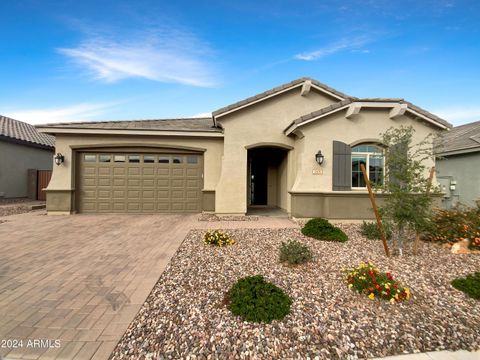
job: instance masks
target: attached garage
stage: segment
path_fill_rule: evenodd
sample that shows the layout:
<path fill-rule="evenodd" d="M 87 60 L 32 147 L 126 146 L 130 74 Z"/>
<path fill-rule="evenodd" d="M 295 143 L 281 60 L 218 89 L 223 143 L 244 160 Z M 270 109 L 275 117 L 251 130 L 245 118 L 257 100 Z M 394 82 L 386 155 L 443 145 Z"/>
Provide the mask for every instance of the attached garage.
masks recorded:
<path fill-rule="evenodd" d="M 202 153 L 142 152 L 86 151 L 77 153 L 77 196 L 76 200 L 78 212 L 83 213 L 194 213 L 202 211 L 203 166 L 203 157 Z"/>

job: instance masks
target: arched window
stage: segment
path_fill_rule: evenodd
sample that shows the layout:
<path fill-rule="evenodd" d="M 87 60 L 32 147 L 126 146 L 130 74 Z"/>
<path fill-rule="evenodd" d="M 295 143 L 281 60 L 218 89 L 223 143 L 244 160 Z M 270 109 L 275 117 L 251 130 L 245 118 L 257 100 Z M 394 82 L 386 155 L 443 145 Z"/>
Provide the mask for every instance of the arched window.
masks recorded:
<path fill-rule="evenodd" d="M 360 144 L 351 148 L 352 176 L 352 189 L 361 189 L 366 187 L 366 186 L 360 166 L 363 163 L 367 171 L 368 177 L 371 183 L 378 184 L 383 184 L 384 172 L 384 159 L 383 150 L 380 146 L 373 144 Z"/>

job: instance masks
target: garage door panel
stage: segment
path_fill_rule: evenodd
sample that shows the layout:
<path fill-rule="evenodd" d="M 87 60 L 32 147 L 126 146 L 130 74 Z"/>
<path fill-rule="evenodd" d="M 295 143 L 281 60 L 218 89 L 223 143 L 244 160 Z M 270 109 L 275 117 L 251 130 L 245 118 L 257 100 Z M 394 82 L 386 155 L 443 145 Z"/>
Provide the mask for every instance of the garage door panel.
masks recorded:
<path fill-rule="evenodd" d="M 157 175 L 160 177 L 169 177 L 170 175 L 170 168 L 158 168 L 157 171 Z"/>
<path fill-rule="evenodd" d="M 175 200 L 180 199 L 184 199 L 185 193 L 183 190 L 173 190 L 172 188 L 171 193 L 171 197 L 172 201 L 174 198 Z"/>
<path fill-rule="evenodd" d="M 193 191 L 194 190 L 190 191 L 186 191 L 186 199 L 191 200 L 198 200 L 200 196 L 198 191 Z"/>
<path fill-rule="evenodd" d="M 111 204 L 108 202 L 98 202 L 98 211 L 105 212 L 111 211 Z"/>
<path fill-rule="evenodd" d="M 145 187 L 154 187 L 155 185 L 155 179 L 151 178 L 153 179 L 143 179 L 142 182 L 142 186 Z"/>
<path fill-rule="evenodd" d="M 109 167 L 99 167 L 98 171 L 98 175 L 100 176 L 104 175 L 102 176 L 110 176 L 111 174 L 111 168 Z"/>
<path fill-rule="evenodd" d="M 155 174 L 155 169 L 152 167 L 146 167 L 148 168 L 143 168 L 142 170 L 142 174 L 145 176 L 154 176 Z"/>
<path fill-rule="evenodd" d="M 157 202 L 157 211 L 160 212 L 166 212 L 170 211 L 170 202 L 164 202 L 161 201 Z"/>
<path fill-rule="evenodd" d="M 203 163 L 201 155 L 151 154 L 142 155 L 125 153 L 121 154 L 110 154 L 106 151 L 101 154 L 80 154 L 78 165 L 78 208 L 80 212 L 124 213 L 187 212 L 197 212 L 201 210 L 201 190 L 203 185 L 202 174 Z"/>
<path fill-rule="evenodd" d="M 184 177 L 185 175 L 185 169 L 183 168 L 173 168 L 171 172 L 171 176 L 174 177 Z"/>
<path fill-rule="evenodd" d="M 198 179 L 187 179 L 186 182 L 186 188 L 189 189 L 199 189 L 200 187 L 200 180 Z"/>
<path fill-rule="evenodd" d="M 124 190 L 114 190 L 113 193 L 113 198 L 121 199 L 125 198 L 126 194 L 126 191 Z"/>
<path fill-rule="evenodd" d="M 89 211 L 95 211 L 96 209 L 96 203 L 94 202 L 85 201 L 83 204 L 82 210 Z"/>
<path fill-rule="evenodd" d="M 126 171 L 125 167 L 120 167 L 118 166 L 117 168 L 117 166 L 113 168 L 113 174 L 116 175 L 120 176 L 125 175 L 126 175 Z"/>
<path fill-rule="evenodd" d="M 185 210 L 192 211 L 199 211 L 199 203 L 197 202 L 187 202 L 185 205 Z"/>
<path fill-rule="evenodd" d="M 142 198 L 145 199 L 153 199 L 154 197 L 154 191 L 152 190 L 143 190 L 142 193 Z"/>
<path fill-rule="evenodd" d="M 200 170 L 198 169 L 191 168 L 187 168 L 186 171 L 186 176 L 189 177 L 198 177 L 200 172 Z"/>
<path fill-rule="evenodd" d="M 113 186 L 125 186 L 126 184 L 126 179 L 124 178 L 113 178 Z"/>
<path fill-rule="evenodd" d="M 138 190 L 128 190 L 127 193 L 127 197 L 130 199 L 139 199 L 140 197 L 140 191 Z"/>
<path fill-rule="evenodd" d="M 184 203 L 182 202 L 172 202 L 171 210 L 175 212 L 180 212 L 184 210 Z"/>
<path fill-rule="evenodd" d="M 97 182 L 96 180 L 98 179 L 94 178 L 85 178 L 84 181 L 84 185 L 87 186 L 97 186 Z"/>
<path fill-rule="evenodd" d="M 172 179 L 170 184 L 172 188 L 182 188 L 182 190 L 185 186 L 185 180 L 183 179 Z"/>
<path fill-rule="evenodd" d="M 84 174 L 87 175 L 96 175 L 96 168 L 91 166 L 86 166 L 84 169 Z"/>
<path fill-rule="evenodd" d="M 128 176 L 136 176 L 141 174 L 141 170 L 140 167 L 129 167 L 127 172 Z"/>
<path fill-rule="evenodd" d="M 103 190 L 99 189 L 98 192 L 98 198 L 101 199 L 109 199 L 113 196 L 112 195 L 110 190 Z"/>
<path fill-rule="evenodd" d="M 157 179 L 157 187 L 162 188 L 168 188 L 169 186 L 169 182 L 170 182 L 169 178 L 164 178 L 166 179 Z"/>
<path fill-rule="evenodd" d="M 128 178 L 127 185 L 129 187 L 140 187 L 141 185 L 141 179 L 136 179 Z"/>
<path fill-rule="evenodd" d="M 153 202 L 149 202 L 151 203 L 144 202 L 142 206 L 142 211 L 145 212 L 153 212 L 155 209 L 155 203 Z"/>
<path fill-rule="evenodd" d="M 128 202 L 127 205 L 127 210 L 130 211 L 139 212 L 141 208 L 141 203 L 139 202 Z"/>
<path fill-rule="evenodd" d="M 158 190 L 157 193 L 157 198 L 162 200 L 169 199 L 170 197 L 170 191 L 168 190 Z"/>
<path fill-rule="evenodd" d="M 123 202 L 114 202 L 112 206 L 113 210 L 118 211 L 125 211 L 126 209 L 126 204 Z"/>
<path fill-rule="evenodd" d="M 99 177 L 98 180 L 98 186 L 110 186 L 112 185 L 112 181 L 111 178 L 103 178 Z"/>

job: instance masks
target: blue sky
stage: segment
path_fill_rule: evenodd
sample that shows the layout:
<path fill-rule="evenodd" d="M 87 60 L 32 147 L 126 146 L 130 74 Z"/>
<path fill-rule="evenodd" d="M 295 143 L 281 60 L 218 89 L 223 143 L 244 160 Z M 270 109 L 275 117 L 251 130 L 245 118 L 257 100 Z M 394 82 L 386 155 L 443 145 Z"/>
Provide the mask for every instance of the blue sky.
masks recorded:
<path fill-rule="evenodd" d="M 457 124 L 480 120 L 480 1 L 433 0 L 399 1 L 376 0 L 332 1 L 273 0 L 213 1 L 123 1 L 19 0 L 0 2 L 0 13 L 4 15 L 0 24 L 0 113 L 31 123 L 84 120 L 135 119 L 181 117 L 203 114 L 302 76 L 310 76 L 350 95 L 361 97 L 402 97 Z"/>

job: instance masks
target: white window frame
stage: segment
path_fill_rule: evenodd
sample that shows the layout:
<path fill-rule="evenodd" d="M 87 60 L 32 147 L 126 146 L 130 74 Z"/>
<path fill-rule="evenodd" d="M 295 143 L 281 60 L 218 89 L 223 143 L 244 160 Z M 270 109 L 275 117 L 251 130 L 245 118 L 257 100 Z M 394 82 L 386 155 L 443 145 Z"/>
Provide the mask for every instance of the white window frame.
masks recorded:
<path fill-rule="evenodd" d="M 381 146 L 380 146 L 376 144 L 369 143 L 366 143 L 362 144 L 358 144 L 353 147 L 365 145 L 368 146 L 374 146 L 381 149 L 382 151 L 377 153 L 371 152 L 357 152 L 351 151 L 351 162 L 352 164 L 353 157 L 356 156 L 364 156 L 366 159 L 366 166 L 367 176 L 370 181 L 369 167 L 370 163 L 370 156 L 382 156 L 383 159 L 384 160 L 384 152 Z M 352 181 L 354 179 L 351 179 L 351 189 L 354 190 L 367 190 L 367 187 L 354 187 Z M 382 172 L 383 180 L 385 177 L 385 160 L 384 162 L 383 160 L 383 164 Z M 359 173 L 363 176 L 361 172 Z"/>

